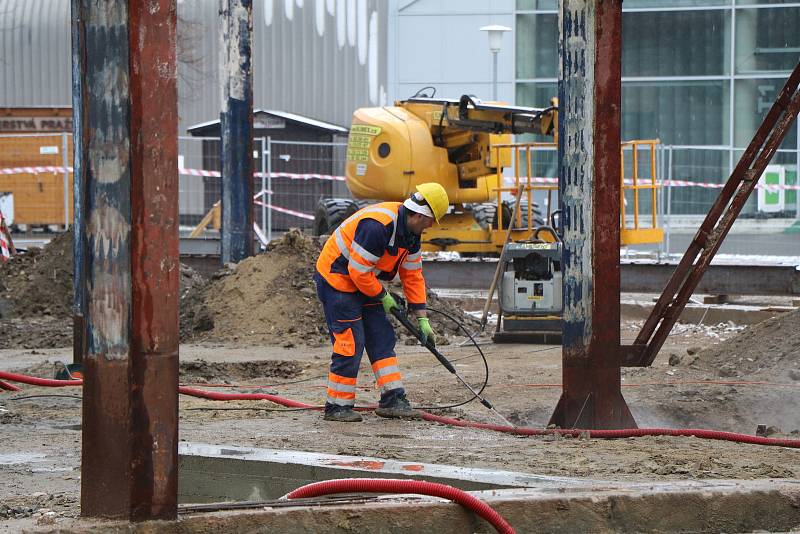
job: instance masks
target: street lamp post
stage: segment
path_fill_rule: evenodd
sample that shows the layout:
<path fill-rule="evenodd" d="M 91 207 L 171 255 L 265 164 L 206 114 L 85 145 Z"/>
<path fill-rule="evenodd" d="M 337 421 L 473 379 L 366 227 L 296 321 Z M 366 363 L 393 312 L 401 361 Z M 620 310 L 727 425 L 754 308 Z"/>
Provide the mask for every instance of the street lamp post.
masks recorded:
<path fill-rule="evenodd" d="M 489 43 L 489 47 L 493 57 L 492 97 L 495 102 L 498 98 L 497 89 L 498 54 L 502 47 L 502 37 L 505 32 L 511 31 L 511 28 L 504 26 L 495 24 L 482 27 L 479 30 L 487 32 Z"/>

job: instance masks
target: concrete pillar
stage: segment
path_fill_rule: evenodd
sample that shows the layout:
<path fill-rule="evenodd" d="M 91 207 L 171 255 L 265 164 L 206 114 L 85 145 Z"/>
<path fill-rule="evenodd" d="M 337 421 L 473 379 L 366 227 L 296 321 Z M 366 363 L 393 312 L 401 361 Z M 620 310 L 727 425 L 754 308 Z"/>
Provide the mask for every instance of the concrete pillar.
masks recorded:
<path fill-rule="evenodd" d="M 81 486 L 81 512 L 85 516 L 141 520 L 153 518 L 173 519 L 177 517 L 178 369 L 178 216 L 176 46 L 176 0 L 129 0 L 125 2 L 78 0 L 74 14 L 81 22 L 80 54 L 84 62 L 80 76 L 81 150 L 84 154 L 86 257 L 86 351 L 84 362 Z"/>
<path fill-rule="evenodd" d="M 564 232 L 563 262 L 563 393 L 550 422 L 564 428 L 610 429 L 635 427 L 635 423 L 620 392 L 620 278 L 619 257 L 620 235 L 620 121 L 621 87 L 621 0 L 564 0 L 559 4 L 560 50 L 559 95 L 559 183 Z"/>
<path fill-rule="evenodd" d="M 221 122 L 221 166 L 222 170 L 221 219 L 221 263 L 238 262 L 252 255 L 254 246 L 253 225 L 253 148 L 252 137 L 253 127 L 252 112 L 253 104 L 251 52 L 252 46 L 252 0 L 220 0 L 221 32 L 221 46 L 220 77 L 222 85 Z"/>

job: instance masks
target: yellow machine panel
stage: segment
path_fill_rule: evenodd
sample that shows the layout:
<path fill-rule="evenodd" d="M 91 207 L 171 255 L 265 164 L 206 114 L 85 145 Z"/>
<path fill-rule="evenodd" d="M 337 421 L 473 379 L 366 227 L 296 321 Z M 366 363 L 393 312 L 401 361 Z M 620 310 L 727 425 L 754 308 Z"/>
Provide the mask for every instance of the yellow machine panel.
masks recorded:
<path fill-rule="evenodd" d="M 491 149 L 492 144 L 510 142 L 510 135 L 498 135 L 458 130 L 442 132 L 442 146 L 436 146 L 430 123 L 433 112 L 428 104 L 426 113 L 420 106 L 409 109 L 396 106 L 377 108 L 362 108 L 355 112 L 348 142 L 346 172 L 349 190 L 355 198 L 401 201 L 408 197 L 418 184 L 434 181 L 444 185 L 453 204 L 485 202 L 495 197 L 494 191 L 497 186 L 496 157 Z M 510 156 L 507 151 L 500 156 L 502 165 L 510 165 Z M 450 155 L 460 151 L 464 156 L 455 162 L 450 162 Z M 422 116 L 412 113 L 411 109 L 419 112 Z"/>

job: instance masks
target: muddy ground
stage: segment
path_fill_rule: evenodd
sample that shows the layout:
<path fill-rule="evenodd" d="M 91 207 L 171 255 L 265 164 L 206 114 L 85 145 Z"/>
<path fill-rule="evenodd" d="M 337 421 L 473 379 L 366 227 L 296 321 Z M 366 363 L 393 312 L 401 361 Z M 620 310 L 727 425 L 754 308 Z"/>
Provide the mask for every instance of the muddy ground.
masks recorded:
<path fill-rule="evenodd" d="M 544 437 L 518 437 L 479 430 L 448 427 L 432 423 L 384 420 L 367 412 L 363 423 L 346 425 L 326 422 L 315 411 L 288 411 L 267 402 L 216 402 L 181 396 L 180 438 L 187 441 L 355 455 L 519 471 L 537 474 L 612 480 L 800 478 L 800 450 L 685 438 L 656 437 L 609 440 Z M 652 367 L 623 369 L 623 393 L 640 427 L 700 427 L 753 434 L 759 423 L 772 428 L 768 431 L 800 439 L 800 417 L 794 408 L 800 396 L 800 374 L 796 374 L 800 331 L 800 310 L 747 330 L 729 325 L 710 327 L 679 325 Z M 56 390 L 25 386 L 22 393 L 0 393 L 0 531 L 14 531 L 23 526 L 66 524 L 79 514 L 80 460 L 80 388 Z M 220 391 L 264 391 L 311 403 L 322 403 L 329 352 L 327 347 L 250 346 L 207 342 L 181 346 L 181 381 Z M 486 394 L 500 412 L 520 426 L 545 427 L 560 394 L 560 346 L 482 344 L 491 372 Z M 410 399 L 417 404 L 428 406 L 457 403 L 468 397 L 451 376 L 420 348 L 399 344 L 398 350 Z M 68 360 L 69 349 L 0 350 L 0 369 L 12 369 L 50 377 L 55 360 Z M 474 347 L 460 345 L 455 337 L 444 351 L 472 384 L 482 381 L 483 365 Z M 499 422 L 484 408 L 475 403 L 437 412 L 482 422 Z M 373 403 L 379 394 L 371 387 L 369 370 L 362 361 L 359 402 Z M 626 320 L 622 329 L 623 341 L 634 337 L 642 323 Z M 754 353 L 765 355 L 757 365 Z"/>
<path fill-rule="evenodd" d="M 180 438 L 187 441 L 357 455 L 528 472 L 534 474 L 634 481 L 717 478 L 800 478 L 800 450 L 685 438 L 639 438 L 612 441 L 546 437 L 520 437 L 428 423 L 384 420 L 366 412 L 364 423 L 345 425 L 322 421 L 318 411 L 290 411 L 265 402 L 216 402 L 181 396 Z M 311 277 L 320 241 L 291 231 L 265 253 L 222 269 L 208 281 L 183 265 L 181 269 L 181 382 L 218 391 L 269 392 L 313 404 L 323 403 L 330 351 Z M 770 434 L 800 438 L 800 313 L 798 309 L 755 326 L 678 324 L 652 367 L 623 369 L 623 393 L 640 427 L 705 428 L 754 434 L 757 425 L 764 425 Z M 38 525 L 65 524 L 79 514 L 81 389 L 57 390 L 25 386 L 22 392 L 0 392 L 0 533 Z M 52 377 L 58 361 L 71 361 L 71 242 L 68 234 L 53 241 L 42 251 L 31 251 L 0 268 L 0 368 L 43 377 Z M 485 394 L 502 414 L 517 425 L 545 427 L 560 395 L 561 347 L 533 345 L 494 345 L 485 336 L 478 339 L 489 363 L 490 375 Z M 427 353 L 404 334 L 397 347 L 411 401 L 442 415 L 485 422 L 501 423 L 478 403 L 441 409 L 468 399 L 466 391 Z M 478 386 L 483 380 L 484 365 L 476 348 L 468 344 L 455 324 L 435 315 L 431 320 L 443 344 L 442 350 L 467 380 Z M 465 311 L 480 310 L 480 299 L 443 299 L 430 293 L 428 303 L 460 318 L 472 332 L 477 324 Z M 360 377 L 359 403 L 372 403 L 378 398 L 365 357 Z M 622 327 L 623 342 L 632 342 L 642 322 L 628 317 Z"/>

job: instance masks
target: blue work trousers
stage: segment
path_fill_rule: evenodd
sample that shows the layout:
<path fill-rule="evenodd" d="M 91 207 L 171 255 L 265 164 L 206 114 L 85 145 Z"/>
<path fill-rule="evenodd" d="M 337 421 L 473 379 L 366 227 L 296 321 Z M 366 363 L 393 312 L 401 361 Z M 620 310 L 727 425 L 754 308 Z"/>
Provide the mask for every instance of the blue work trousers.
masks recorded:
<path fill-rule="evenodd" d="M 396 362 L 395 344 L 396 340 L 394 329 L 387 316 L 380 301 L 369 297 L 360 292 L 345 292 L 335 289 L 317 272 L 314 276 L 318 297 L 322 304 L 333 347 L 329 377 L 326 410 L 332 409 L 336 405 L 348 407 L 354 404 L 355 383 L 364 349 L 366 349 L 377 382 L 381 388 L 380 406 L 390 405 L 397 396 L 405 393 Z M 341 395 L 347 399 L 332 397 L 337 394 L 332 388 L 344 389 L 353 393 L 352 400 L 349 395 Z"/>

